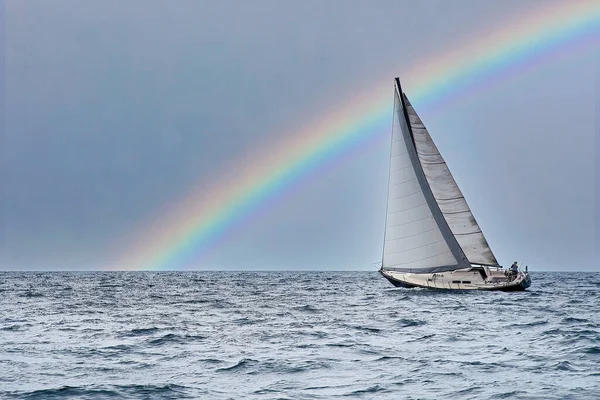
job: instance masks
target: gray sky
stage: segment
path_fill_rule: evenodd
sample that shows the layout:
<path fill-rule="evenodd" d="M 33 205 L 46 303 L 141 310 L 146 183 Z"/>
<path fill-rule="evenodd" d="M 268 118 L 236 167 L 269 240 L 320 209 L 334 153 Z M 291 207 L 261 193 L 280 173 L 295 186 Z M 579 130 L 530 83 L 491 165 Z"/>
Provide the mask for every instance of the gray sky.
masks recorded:
<path fill-rule="evenodd" d="M 410 66 L 484 35 L 490 28 L 533 8 L 560 1 L 360 1 L 124 1 L 9 0 L 4 3 L 4 49 L 5 118 L 0 140 L 0 269 L 103 269 L 143 236 L 142 228 L 149 217 L 167 209 L 188 191 L 219 178 L 219 173 L 247 154 L 260 152 L 308 121 L 318 121 L 360 93 L 386 79 Z M 560 57 L 548 56 L 546 61 L 473 95 L 459 98 L 441 110 L 418 110 L 451 169 L 501 264 L 523 261 L 535 270 L 600 270 L 596 249 L 598 173 L 598 53 L 589 48 Z M 372 263 L 381 259 L 389 147 L 389 137 L 383 135 L 377 142 L 310 175 L 259 212 L 236 225 L 198 260 L 198 269 L 374 269 Z"/>

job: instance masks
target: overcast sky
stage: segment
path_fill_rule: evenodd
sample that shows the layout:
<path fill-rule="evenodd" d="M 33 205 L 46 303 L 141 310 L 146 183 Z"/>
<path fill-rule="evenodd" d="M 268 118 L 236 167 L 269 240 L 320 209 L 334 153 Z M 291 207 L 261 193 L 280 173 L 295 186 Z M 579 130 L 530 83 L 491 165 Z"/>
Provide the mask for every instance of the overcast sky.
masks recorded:
<path fill-rule="evenodd" d="M 143 236 L 144 221 L 168 208 L 188 191 L 220 178 L 219 174 L 248 153 L 257 154 L 309 122 L 321 120 L 355 96 L 390 79 L 390 119 L 392 103 L 392 77 L 421 61 L 461 46 L 529 10 L 563 0 L 499 1 L 460 0 L 286 1 L 9 0 L 4 3 L 4 119 L 0 139 L 0 269 L 104 269 Z M 563 50 L 545 57 L 545 61 L 470 96 L 462 96 L 441 109 L 418 111 L 453 173 L 499 261 L 506 266 L 518 259 L 534 270 L 600 270 L 596 252 L 598 223 L 598 172 L 599 53 L 590 47 L 565 54 Z M 375 142 L 318 170 L 269 204 L 269 208 L 233 226 L 194 266 L 199 269 L 336 269 L 369 270 L 381 258 L 390 134 L 385 131 Z"/>

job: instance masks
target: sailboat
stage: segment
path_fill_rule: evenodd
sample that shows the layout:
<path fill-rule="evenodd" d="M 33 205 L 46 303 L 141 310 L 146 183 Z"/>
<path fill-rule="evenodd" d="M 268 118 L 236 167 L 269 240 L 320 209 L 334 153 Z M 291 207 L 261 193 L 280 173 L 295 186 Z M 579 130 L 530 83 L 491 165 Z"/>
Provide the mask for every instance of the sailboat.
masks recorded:
<path fill-rule="evenodd" d="M 514 265 L 509 272 L 500 266 L 464 197 L 429 133 L 402 90 L 399 78 L 395 78 L 394 104 L 386 217 L 382 263 L 379 272 L 395 286 L 411 288 L 417 287 L 437 289 L 523 291 L 532 284 L 529 273 Z"/>

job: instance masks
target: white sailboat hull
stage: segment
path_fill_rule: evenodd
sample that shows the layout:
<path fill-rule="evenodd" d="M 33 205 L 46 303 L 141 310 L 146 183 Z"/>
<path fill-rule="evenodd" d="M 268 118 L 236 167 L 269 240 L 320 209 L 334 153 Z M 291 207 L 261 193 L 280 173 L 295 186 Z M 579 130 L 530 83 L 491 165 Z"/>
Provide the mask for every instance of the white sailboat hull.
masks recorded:
<path fill-rule="evenodd" d="M 519 272 L 515 275 L 509 275 L 503 270 L 495 270 L 485 267 L 475 267 L 452 271 L 448 271 L 439 273 L 410 273 L 381 269 L 379 272 L 389 281 L 395 286 L 411 288 L 417 287 L 433 289 L 452 290 L 488 290 L 511 291 L 521 291 L 530 286 L 531 282 L 528 272 Z"/>

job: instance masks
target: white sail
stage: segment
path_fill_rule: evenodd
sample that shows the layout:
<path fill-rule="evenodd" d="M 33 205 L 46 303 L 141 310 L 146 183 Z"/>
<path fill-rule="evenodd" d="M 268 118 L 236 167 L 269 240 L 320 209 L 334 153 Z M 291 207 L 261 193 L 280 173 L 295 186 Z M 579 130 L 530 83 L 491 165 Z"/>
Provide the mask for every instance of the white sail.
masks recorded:
<path fill-rule="evenodd" d="M 487 242 L 465 199 L 427 130 L 405 95 L 404 102 L 410 122 L 411 129 L 419 160 L 434 197 L 444 217 L 457 241 L 470 263 L 497 266 L 498 263 Z"/>
<path fill-rule="evenodd" d="M 400 96 L 401 91 L 398 80 L 395 93 L 394 120 L 393 125 L 385 236 L 384 241 L 383 268 L 412 272 L 436 272 L 464 268 L 469 265 L 462 251 L 447 224 L 431 192 L 418 158 L 408 123 L 406 110 Z"/>

